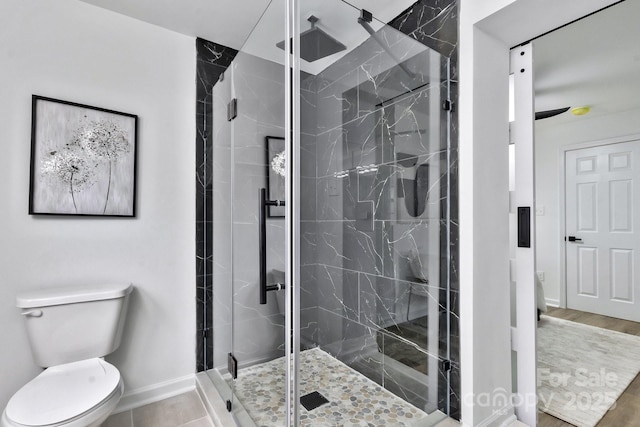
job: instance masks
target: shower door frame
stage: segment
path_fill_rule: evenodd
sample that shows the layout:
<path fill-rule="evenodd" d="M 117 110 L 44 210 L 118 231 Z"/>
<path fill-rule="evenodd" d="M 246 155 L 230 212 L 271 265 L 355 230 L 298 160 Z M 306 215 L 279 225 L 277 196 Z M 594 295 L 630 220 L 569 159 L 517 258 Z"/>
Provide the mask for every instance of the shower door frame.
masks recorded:
<path fill-rule="evenodd" d="M 300 422 L 299 369 L 300 347 L 300 255 L 300 149 L 300 104 L 299 100 L 300 88 L 300 15 L 299 0 L 285 0 L 285 28 L 284 49 L 285 61 L 284 65 L 285 83 L 285 196 L 286 203 L 285 226 L 285 315 L 286 401 L 286 426 L 298 426 Z"/>
<path fill-rule="evenodd" d="M 289 55 L 285 55 L 285 70 L 290 69 L 290 73 L 285 72 L 285 99 L 290 101 L 285 104 L 285 157 L 291 161 L 286 162 L 285 183 L 285 198 L 290 202 L 285 205 L 287 213 L 285 217 L 286 251 L 285 286 L 285 355 L 291 355 L 286 364 L 286 391 L 287 425 L 300 425 L 300 383 L 298 377 L 301 341 L 300 336 L 300 244 L 301 240 L 300 221 L 300 127 L 300 86 L 301 82 L 300 51 L 300 0 L 282 0 L 286 3 L 285 30 L 285 52 L 293 52 Z M 446 241 L 442 250 L 446 250 L 446 261 L 442 267 L 446 270 L 448 284 L 451 271 L 451 258 L 449 253 L 451 209 L 447 206 L 446 217 L 447 226 L 440 231 L 442 244 L 442 236 L 446 234 Z M 441 135 L 441 142 L 446 137 L 447 156 L 445 161 L 447 168 L 451 162 L 451 110 L 446 110 L 446 135 Z M 449 288 L 447 288 L 446 300 L 447 310 L 446 321 L 438 330 L 446 329 L 447 338 L 450 338 L 450 329 L 451 313 Z M 447 386 L 446 405 L 449 410 L 449 385 L 450 370 L 446 375 Z M 450 197 L 451 174 L 447 173 L 447 192 Z M 451 83 L 450 75 L 447 79 L 447 102 Z M 448 340 L 445 357 L 449 360 L 450 344 Z M 234 125 L 231 129 L 231 139 L 235 139 Z M 233 70 L 230 68 L 229 78 L 233 81 Z M 234 274 L 232 269 L 232 284 L 234 281 Z M 443 54 L 442 59 L 449 61 Z M 233 147 L 231 153 L 233 165 Z"/>

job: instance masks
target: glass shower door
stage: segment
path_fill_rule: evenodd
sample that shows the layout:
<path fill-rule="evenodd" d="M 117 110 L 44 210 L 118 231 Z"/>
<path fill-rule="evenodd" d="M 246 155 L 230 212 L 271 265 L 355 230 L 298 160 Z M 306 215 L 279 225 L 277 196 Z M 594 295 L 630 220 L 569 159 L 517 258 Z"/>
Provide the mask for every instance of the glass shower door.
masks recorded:
<path fill-rule="evenodd" d="M 231 137 L 232 133 L 231 124 L 227 119 L 226 109 L 231 96 L 231 79 L 221 79 L 214 85 L 212 91 L 212 109 L 211 116 L 213 133 L 211 137 L 212 141 L 212 151 L 208 155 L 212 164 L 212 193 L 213 199 L 211 216 L 213 229 L 210 238 L 213 256 L 212 263 L 213 274 L 212 281 L 212 309 L 213 369 L 207 373 L 224 401 L 232 403 L 234 399 L 232 390 L 227 381 L 229 377 L 228 366 L 228 354 L 232 352 L 232 316 L 233 298 L 231 249 L 232 245 L 232 213 L 231 209 L 232 191 Z"/>
<path fill-rule="evenodd" d="M 336 425 L 372 422 L 387 425 L 431 425 L 448 413 L 449 383 L 449 212 L 449 59 L 387 24 L 414 2 L 361 3 L 376 10 L 361 10 L 342 0 L 299 0 L 298 58 L 297 67 L 299 90 L 299 126 L 295 143 L 300 152 L 298 185 L 300 189 L 300 300 L 295 312 L 300 318 L 300 351 L 297 356 L 300 405 L 296 411 L 302 425 Z"/>
<path fill-rule="evenodd" d="M 226 378 L 232 392 L 232 410 L 242 426 L 259 425 L 284 425 L 286 417 L 285 386 L 285 331 L 284 284 L 285 256 L 284 187 L 285 89 L 284 51 L 276 47 L 276 43 L 284 39 L 284 1 L 273 0 L 265 11 L 226 72 L 222 83 L 229 85 L 225 106 L 226 121 L 230 127 L 230 146 L 227 161 L 230 166 L 230 195 L 228 232 L 231 236 L 230 259 L 231 266 L 230 345 L 227 363 L 229 373 Z"/>
<path fill-rule="evenodd" d="M 214 359 L 220 393 L 241 426 L 434 425 L 449 412 L 451 352 L 450 331 L 450 168 L 449 59 L 385 23 L 392 21 L 414 1 L 366 2 L 372 13 L 341 0 L 272 0 L 214 91 L 214 232 Z M 287 24 L 292 32 L 293 54 L 287 57 Z"/>

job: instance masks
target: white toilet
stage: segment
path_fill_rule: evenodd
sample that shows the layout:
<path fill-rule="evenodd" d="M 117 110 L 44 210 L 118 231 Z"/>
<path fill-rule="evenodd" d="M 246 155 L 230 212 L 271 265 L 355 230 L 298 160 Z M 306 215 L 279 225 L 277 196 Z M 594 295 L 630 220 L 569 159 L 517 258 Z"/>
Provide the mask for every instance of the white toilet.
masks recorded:
<path fill-rule="evenodd" d="M 47 289 L 25 293 L 16 297 L 16 304 L 24 318 L 33 356 L 36 364 L 47 369 L 13 395 L 3 413 L 0 423 L 2 427 L 46 426 L 51 427 L 90 427 L 99 426 L 115 408 L 123 393 L 124 387 L 119 371 L 101 358 L 115 351 L 120 343 L 128 305 L 128 298 L 134 286 L 128 284 L 117 284 Z"/>

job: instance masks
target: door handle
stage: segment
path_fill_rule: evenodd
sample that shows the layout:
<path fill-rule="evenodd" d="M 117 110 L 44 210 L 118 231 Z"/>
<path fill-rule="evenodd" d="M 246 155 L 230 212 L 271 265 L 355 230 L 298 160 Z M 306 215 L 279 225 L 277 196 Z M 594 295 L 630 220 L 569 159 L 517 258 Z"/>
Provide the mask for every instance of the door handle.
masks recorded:
<path fill-rule="evenodd" d="M 574 236 L 569 236 L 564 240 L 568 240 L 570 242 L 582 242 L 582 239 Z"/>
<path fill-rule="evenodd" d="M 517 238 L 518 242 L 516 246 L 524 248 L 531 248 L 531 222 L 530 207 L 518 207 L 517 210 Z"/>

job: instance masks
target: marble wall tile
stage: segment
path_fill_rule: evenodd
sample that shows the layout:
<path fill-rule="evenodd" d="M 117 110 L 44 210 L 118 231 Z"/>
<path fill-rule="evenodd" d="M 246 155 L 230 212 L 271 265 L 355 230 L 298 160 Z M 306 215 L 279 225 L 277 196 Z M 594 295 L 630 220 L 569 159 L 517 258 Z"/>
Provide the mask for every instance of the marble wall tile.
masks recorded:
<path fill-rule="evenodd" d="M 315 221 L 301 221 L 300 226 L 301 237 L 300 246 L 300 262 L 302 267 L 309 266 L 315 266 L 318 261 L 318 223 Z"/>
<path fill-rule="evenodd" d="M 261 362 L 272 360 L 274 358 L 284 355 L 284 317 L 278 313 L 268 316 L 264 316 L 257 320 L 254 318 L 246 318 L 239 316 L 234 316 L 233 325 L 234 342 L 233 349 L 233 353 L 241 366 L 246 366 Z"/>
<path fill-rule="evenodd" d="M 457 129 L 458 117 L 455 105 L 458 100 L 458 37 L 457 33 L 458 23 L 458 8 L 459 2 L 455 0 L 419 0 L 416 4 L 390 23 L 390 25 L 438 52 L 449 60 L 442 68 L 449 70 L 450 82 L 450 88 L 448 96 L 454 104 L 449 129 L 450 145 L 448 170 L 450 183 L 448 192 L 443 192 L 442 197 L 446 197 L 449 203 L 451 223 L 447 224 L 450 235 L 442 237 L 442 242 L 449 242 L 450 259 L 449 268 L 449 279 L 452 301 L 459 286 L 458 271 L 458 181 L 457 160 L 458 134 Z M 452 369 L 450 376 L 451 391 L 439 390 L 439 409 L 451 408 L 450 417 L 459 418 L 460 403 L 459 371 Z M 459 357 L 459 336 L 451 335 L 451 359 L 456 361 Z M 451 315 L 451 329 L 459 330 L 459 317 Z"/>
<path fill-rule="evenodd" d="M 317 220 L 324 221 L 340 220 L 354 218 L 355 211 L 354 210 L 357 199 L 356 189 L 353 185 L 351 178 L 356 178 L 355 174 L 349 174 L 349 175 L 337 177 L 336 176 L 320 177 L 315 182 L 315 187 L 316 201 L 314 208 Z"/>
<path fill-rule="evenodd" d="M 237 51 L 202 39 L 196 39 L 197 56 L 196 61 L 196 158 L 195 163 L 196 179 L 196 262 L 198 274 L 196 278 L 196 334 L 197 338 L 196 359 L 196 369 L 200 371 L 212 368 L 214 364 L 214 340 L 212 336 L 213 318 L 213 248 L 211 236 L 213 227 L 213 170 L 214 163 L 212 118 L 214 107 L 213 89 L 218 81 L 220 76 L 230 64 Z M 221 134 L 216 140 L 222 144 L 229 139 Z"/>
<path fill-rule="evenodd" d="M 229 66 L 237 54 L 237 50 L 221 45 L 202 39 L 196 39 L 196 47 L 197 57 L 199 61 L 212 65 L 216 65 L 225 68 Z"/>
<path fill-rule="evenodd" d="M 382 237 L 383 233 L 381 227 L 376 227 L 374 222 L 374 230 L 359 228 L 360 221 L 343 221 L 343 234 L 344 238 L 342 255 L 344 268 L 365 273 L 381 275 L 383 268 L 383 254 Z"/>
<path fill-rule="evenodd" d="M 405 321 L 404 316 L 408 302 L 409 290 L 409 285 L 405 282 L 401 282 L 385 277 L 368 274 L 360 274 L 360 323 L 376 329 L 382 329 L 395 325 L 399 322 Z"/>
<path fill-rule="evenodd" d="M 352 93 L 357 81 L 357 69 L 355 69 L 334 81 L 327 79 L 323 79 L 322 85 L 321 89 L 317 92 L 317 107 L 315 111 L 317 126 L 314 133 L 322 133 L 342 126 L 343 120 L 343 116 L 354 117 L 357 111 L 357 97 Z"/>
<path fill-rule="evenodd" d="M 211 312 L 213 316 L 212 321 L 215 326 L 211 331 L 213 346 L 213 354 L 209 355 L 212 360 L 212 366 L 216 368 L 226 367 L 227 361 L 227 355 L 232 347 L 232 321 L 233 317 L 232 312 L 232 277 L 230 272 L 223 274 L 217 274 L 213 276 L 213 292 Z"/>
<path fill-rule="evenodd" d="M 319 267 L 323 267 L 316 264 L 312 264 L 310 265 L 302 265 L 300 269 L 300 306 L 302 310 L 316 307 L 320 305 L 319 294 L 320 287 L 318 285 L 319 280 L 318 277 Z"/>
<path fill-rule="evenodd" d="M 317 305 L 321 308 L 338 314 L 342 317 L 352 320 L 359 320 L 359 290 L 358 273 L 356 272 L 328 266 L 324 265 L 318 265 L 316 272 L 316 283 Z"/>
<path fill-rule="evenodd" d="M 343 157 L 343 141 L 345 133 L 341 126 L 318 134 L 316 138 L 316 156 L 317 162 L 316 167 L 317 173 L 317 177 L 321 177 L 336 176 L 338 173 L 348 169 L 351 167 L 350 159 Z"/>
<path fill-rule="evenodd" d="M 378 112 L 374 112 L 343 124 L 342 128 L 343 132 L 342 142 L 343 160 L 342 169 L 353 169 L 364 166 L 375 165 L 382 163 L 382 148 L 380 143 L 383 120 L 382 114 Z"/>
<path fill-rule="evenodd" d="M 316 178 L 317 174 L 316 167 L 317 163 L 316 154 L 316 149 L 317 139 L 315 133 L 314 135 L 303 133 L 300 139 L 300 173 L 302 178 Z"/>
<path fill-rule="evenodd" d="M 344 227 L 347 222 L 337 221 L 316 221 L 316 263 L 329 266 L 341 268 L 349 261 L 345 254 L 344 247 Z"/>
<path fill-rule="evenodd" d="M 313 348 L 318 346 L 319 338 L 319 334 L 318 313 L 319 309 L 316 305 L 312 307 L 304 308 L 300 309 L 300 333 L 301 345 L 303 349 Z"/>
<path fill-rule="evenodd" d="M 391 26 L 406 34 L 447 57 L 451 56 L 457 44 L 458 12 L 458 2 L 455 0 L 419 0 L 414 6 L 406 11 L 401 15 L 390 22 Z"/>
<path fill-rule="evenodd" d="M 317 181 L 315 177 L 301 177 L 299 182 L 300 188 L 300 217 L 302 221 L 315 221 L 317 217 L 316 212 L 316 185 Z"/>

